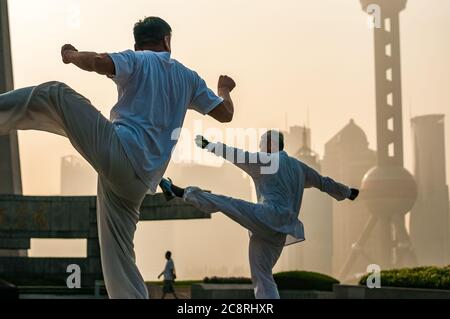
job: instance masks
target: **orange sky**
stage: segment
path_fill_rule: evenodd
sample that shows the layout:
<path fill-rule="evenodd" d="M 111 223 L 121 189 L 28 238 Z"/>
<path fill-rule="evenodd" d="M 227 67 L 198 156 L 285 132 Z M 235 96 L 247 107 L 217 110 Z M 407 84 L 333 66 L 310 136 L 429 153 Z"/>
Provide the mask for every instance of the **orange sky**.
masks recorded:
<path fill-rule="evenodd" d="M 196 70 L 214 87 L 219 74 L 229 74 L 236 79 L 238 86 L 235 92 L 236 114 L 234 122 L 223 127 L 274 127 L 283 128 L 287 125 L 304 124 L 309 110 L 313 139 L 313 148 L 322 156 L 325 143 L 352 118 L 366 131 L 372 148 L 375 144 L 374 67 L 372 31 L 366 27 L 367 17 L 362 10 L 358 0 L 290 0 L 276 1 L 254 0 L 188 0 L 128 0 L 9 0 L 15 87 L 34 85 L 49 80 L 64 81 L 86 96 L 107 116 L 116 98 L 116 89 L 111 80 L 61 64 L 59 53 L 62 44 L 71 43 L 81 50 L 98 51 L 119 51 L 133 47 L 132 26 L 135 21 L 146 16 L 157 15 L 166 19 L 173 27 L 173 57 Z M 405 164 L 412 170 L 410 114 L 446 113 L 446 137 L 450 136 L 450 41 L 450 0 L 410 0 L 401 20 L 404 112 Z M 24 193 L 38 195 L 59 194 L 60 157 L 76 153 L 65 139 L 47 134 L 35 132 L 20 132 L 20 146 Z M 217 125 L 213 121 L 191 113 L 185 123 L 188 128 L 194 119 L 203 119 L 205 128 Z M 447 138 L 447 158 L 450 158 L 450 138 Z M 450 173 L 447 169 L 447 180 L 450 180 Z"/>
<path fill-rule="evenodd" d="M 313 147 L 322 155 L 324 143 L 353 117 L 367 132 L 371 145 L 375 146 L 374 91 L 372 33 L 366 26 L 366 18 L 357 0 L 330 0 L 243 1 L 177 0 L 152 1 L 130 0 L 126 5 L 120 0 L 10 0 L 11 26 L 16 87 L 32 85 L 49 80 L 65 81 L 90 99 L 106 115 L 116 99 L 115 86 L 108 79 L 83 72 L 60 62 L 59 51 L 61 45 L 69 41 L 82 50 L 117 51 L 133 47 L 131 28 L 137 19 L 150 15 L 161 15 L 173 26 L 173 56 L 202 74 L 210 85 L 215 87 L 217 76 L 225 72 L 236 78 L 239 86 L 235 93 L 236 107 L 235 121 L 225 127 L 284 127 L 287 115 L 289 125 L 305 123 L 308 108 L 313 132 Z M 410 108 L 415 116 L 430 113 L 444 113 L 450 116 L 450 45 L 448 41 L 450 26 L 450 2 L 446 0 L 410 0 L 406 11 L 402 13 L 402 46 L 406 165 L 412 169 L 409 120 Z M 42 133 L 20 133 L 24 190 L 28 194 L 57 194 L 59 190 L 59 157 L 75 152 L 64 139 Z M 198 115 L 190 115 L 186 123 L 188 127 L 194 118 L 201 119 Z M 80 14 L 79 28 L 75 19 L 78 5 Z M 216 124 L 210 120 L 205 120 L 205 127 Z M 447 139 L 447 155 L 450 148 L 450 139 Z"/>

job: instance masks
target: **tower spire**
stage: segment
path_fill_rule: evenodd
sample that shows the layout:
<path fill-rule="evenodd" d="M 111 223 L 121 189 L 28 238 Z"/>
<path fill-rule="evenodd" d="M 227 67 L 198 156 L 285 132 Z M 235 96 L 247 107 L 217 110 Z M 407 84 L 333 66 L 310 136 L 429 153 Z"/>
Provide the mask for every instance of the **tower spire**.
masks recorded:
<path fill-rule="evenodd" d="M 406 8 L 407 0 L 361 0 L 362 8 L 367 12 L 369 8 L 376 8 L 382 16 L 381 23 L 378 28 L 374 28 L 375 50 L 375 55 L 377 147 L 378 161 L 377 166 L 371 169 L 365 176 L 362 182 L 361 191 L 365 194 L 364 199 L 371 214 L 367 225 L 358 241 L 353 246 L 352 251 L 341 272 L 341 277 L 345 278 L 348 274 L 358 255 L 368 256 L 364 251 L 367 240 L 373 231 L 377 234 L 377 243 L 380 253 L 378 257 L 369 256 L 377 260 L 378 265 L 384 268 L 404 267 L 416 265 L 417 261 L 405 225 L 405 216 L 413 207 L 417 197 L 417 187 L 413 176 L 403 166 L 403 138 L 400 37 L 400 12 Z"/>

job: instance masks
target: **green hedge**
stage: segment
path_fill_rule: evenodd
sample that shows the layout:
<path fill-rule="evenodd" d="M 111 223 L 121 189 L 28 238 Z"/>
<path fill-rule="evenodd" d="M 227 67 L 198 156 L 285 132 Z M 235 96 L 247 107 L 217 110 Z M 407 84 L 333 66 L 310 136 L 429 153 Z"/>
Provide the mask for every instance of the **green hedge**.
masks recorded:
<path fill-rule="evenodd" d="M 329 291 L 333 291 L 333 284 L 339 284 L 339 281 L 329 276 L 322 274 L 314 272 L 298 271 L 293 271 L 289 272 L 285 272 L 274 274 L 274 278 L 278 286 L 279 290 L 308 290 Z"/>
<path fill-rule="evenodd" d="M 381 286 L 388 287 L 415 288 L 450 290 L 450 265 L 442 268 L 436 267 L 424 267 L 400 269 L 393 270 L 381 271 Z M 360 285 L 366 285 L 367 279 L 370 274 L 367 274 L 361 278 Z"/>
<path fill-rule="evenodd" d="M 329 291 L 333 291 L 333 284 L 339 284 L 339 281 L 333 278 L 323 274 L 313 272 L 299 271 L 292 271 L 290 272 L 285 272 L 274 274 L 274 278 L 280 290 L 308 290 Z M 251 284 L 251 279 L 245 278 L 227 278 L 214 277 L 210 278 L 205 278 L 203 282 L 211 284 Z"/>

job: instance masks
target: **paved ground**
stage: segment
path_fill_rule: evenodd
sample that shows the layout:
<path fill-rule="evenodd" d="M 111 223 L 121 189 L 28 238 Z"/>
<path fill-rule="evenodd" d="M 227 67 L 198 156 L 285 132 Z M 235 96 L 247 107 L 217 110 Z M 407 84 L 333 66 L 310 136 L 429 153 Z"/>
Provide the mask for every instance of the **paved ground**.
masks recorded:
<path fill-rule="evenodd" d="M 152 285 L 154 284 L 148 284 L 147 286 L 149 291 L 150 299 L 161 299 L 162 295 L 162 286 Z M 191 299 L 191 294 L 190 287 L 175 287 L 175 290 L 177 295 L 179 299 Z M 166 296 L 166 299 L 174 299 L 173 294 L 172 296 L 171 294 Z"/>

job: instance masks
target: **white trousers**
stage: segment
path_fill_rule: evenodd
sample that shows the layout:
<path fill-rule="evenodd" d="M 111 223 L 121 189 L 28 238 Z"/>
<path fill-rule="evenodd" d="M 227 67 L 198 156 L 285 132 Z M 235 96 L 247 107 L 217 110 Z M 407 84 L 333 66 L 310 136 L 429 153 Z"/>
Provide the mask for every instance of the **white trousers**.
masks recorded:
<path fill-rule="evenodd" d="M 5 135 L 14 130 L 40 130 L 67 137 L 80 154 L 91 164 L 98 174 L 97 218 L 103 274 L 109 297 L 116 299 L 148 299 L 148 293 L 145 283 L 136 265 L 133 242 L 136 229 L 136 225 L 139 220 L 139 208 L 148 190 L 144 183 L 137 177 L 121 145 L 112 123 L 105 118 L 88 100 L 63 83 L 57 82 L 49 82 L 38 86 L 16 90 L 0 95 L 0 135 Z"/>
<path fill-rule="evenodd" d="M 277 286 L 273 277 L 272 271 L 278 260 L 286 243 L 286 235 L 275 232 L 263 224 L 260 219 L 255 218 L 255 214 L 264 214 L 265 205 L 256 204 L 224 196 L 212 194 L 195 187 L 191 187 L 186 189 L 184 196 L 184 200 L 201 210 L 207 213 L 221 212 L 245 228 L 250 231 L 249 255 L 249 259 L 252 281 L 254 288 L 256 299 L 278 299 L 280 298 Z"/>

